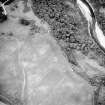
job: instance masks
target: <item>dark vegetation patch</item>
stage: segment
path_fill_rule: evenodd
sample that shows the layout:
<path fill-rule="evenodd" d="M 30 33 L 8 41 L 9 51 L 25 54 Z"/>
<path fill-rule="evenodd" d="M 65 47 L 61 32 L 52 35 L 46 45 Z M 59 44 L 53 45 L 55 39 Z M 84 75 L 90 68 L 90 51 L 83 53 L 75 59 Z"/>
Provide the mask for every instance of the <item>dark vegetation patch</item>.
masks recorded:
<path fill-rule="evenodd" d="M 34 11 L 37 16 L 42 19 L 48 22 L 50 25 L 51 26 L 54 37 L 58 40 L 62 40 L 66 42 L 67 43 L 71 43 L 69 42 L 74 43 L 72 42 L 76 43 L 80 42 L 81 43 L 83 41 L 82 38 L 79 38 L 79 34 L 80 34 L 79 30 L 82 26 L 82 21 L 81 23 L 77 17 L 79 16 L 76 15 L 77 11 L 69 6 L 68 4 L 67 6 L 63 0 L 58 1 L 60 0 L 48 0 L 50 1 L 44 0 L 39 0 L 41 1 L 34 0 L 35 4 L 34 2 Z M 68 11 L 72 11 L 70 12 L 68 14 Z"/>
<path fill-rule="evenodd" d="M 103 51 L 101 49 L 95 42 L 91 37 L 88 32 L 87 22 L 86 21 L 83 17 L 79 16 L 79 12 L 77 6 L 75 5 L 75 1 L 73 1 L 71 0 L 72 7 L 66 4 L 64 0 L 33 0 L 33 5 L 34 5 L 33 9 L 35 14 L 41 19 L 47 22 L 51 26 L 51 30 L 55 39 L 59 42 L 62 41 L 65 43 L 65 46 L 63 46 L 64 50 L 69 52 L 70 50 L 77 50 L 81 51 L 84 55 L 88 56 L 89 52 L 94 52 L 94 58 L 98 61 L 99 57 L 101 60 L 99 60 L 100 65 L 105 66 L 105 55 Z M 74 5 L 74 9 L 73 7 Z M 81 19 L 79 18 L 81 17 Z M 103 20 L 104 22 L 104 19 Z M 69 51 L 68 50 L 69 48 Z"/>
<path fill-rule="evenodd" d="M 4 13 L 3 7 L 0 7 L 0 24 L 3 23 L 8 20 L 7 14 L 6 16 Z"/>

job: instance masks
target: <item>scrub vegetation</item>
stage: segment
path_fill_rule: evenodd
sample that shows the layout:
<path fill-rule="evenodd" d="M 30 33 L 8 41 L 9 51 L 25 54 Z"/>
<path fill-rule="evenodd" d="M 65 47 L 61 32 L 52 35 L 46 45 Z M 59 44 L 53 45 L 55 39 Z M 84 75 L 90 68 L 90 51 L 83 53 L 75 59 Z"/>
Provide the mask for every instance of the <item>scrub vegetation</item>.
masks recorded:
<path fill-rule="evenodd" d="M 88 56 L 93 59 L 97 60 L 100 65 L 103 66 L 104 66 L 105 62 L 105 55 L 103 51 L 101 49 L 95 42 L 89 34 L 88 31 L 88 27 L 87 23 L 85 19 L 81 13 L 77 5 L 75 5 L 75 0 L 70 0 L 70 3 L 66 3 L 69 1 L 59 0 L 33 0 L 33 7 L 35 15 L 36 15 L 41 19 L 48 22 L 51 27 L 51 30 L 55 39 L 56 39 L 70 57 L 70 52 L 74 51 L 74 50 L 82 52 L 85 56 Z M 69 61 L 71 61 L 72 62 L 70 58 Z"/>

